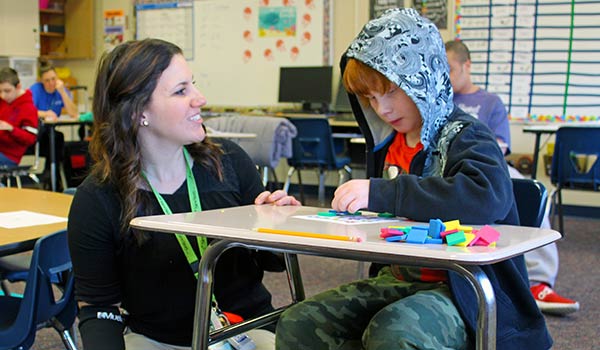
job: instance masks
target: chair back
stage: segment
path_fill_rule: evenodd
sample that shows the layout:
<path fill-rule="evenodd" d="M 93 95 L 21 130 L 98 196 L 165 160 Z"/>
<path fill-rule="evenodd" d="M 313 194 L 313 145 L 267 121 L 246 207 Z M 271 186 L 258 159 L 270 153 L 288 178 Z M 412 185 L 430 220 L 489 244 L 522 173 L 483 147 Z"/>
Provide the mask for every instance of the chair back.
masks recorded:
<path fill-rule="evenodd" d="M 288 159 L 288 164 L 296 168 L 313 167 L 319 167 L 327 169 L 339 169 L 350 161 L 340 164 L 340 160 L 336 156 L 331 128 L 326 118 L 290 118 L 290 120 L 296 127 L 297 131 L 297 135 L 292 141 L 292 157 Z"/>
<path fill-rule="evenodd" d="M 513 187 L 513 191 L 517 207 L 520 224 L 521 226 L 540 227 L 544 218 L 547 199 L 547 191 L 544 185 L 540 181 L 529 179 L 520 179 L 512 178 Z"/>
<path fill-rule="evenodd" d="M 557 130 L 551 170 L 551 182 L 558 186 L 566 188 L 576 188 L 592 190 L 596 191 L 600 190 L 600 146 L 600 126 L 596 127 L 562 127 Z"/>
<path fill-rule="evenodd" d="M 57 328 L 56 321 L 65 329 L 71 328 L 76 316 L 77 308 L 73 292 L 74 279 L 72 266 L 67 243 L 67 236 L 66 229 L 39 239 L 34 246 L 29 273 L 24 292 L 23 297 L 5 296 L 0 297 L 0 349 L 28 348 L 33 344 L 38 326 L 47 326 L 52 323 L 53 327 Z"/>

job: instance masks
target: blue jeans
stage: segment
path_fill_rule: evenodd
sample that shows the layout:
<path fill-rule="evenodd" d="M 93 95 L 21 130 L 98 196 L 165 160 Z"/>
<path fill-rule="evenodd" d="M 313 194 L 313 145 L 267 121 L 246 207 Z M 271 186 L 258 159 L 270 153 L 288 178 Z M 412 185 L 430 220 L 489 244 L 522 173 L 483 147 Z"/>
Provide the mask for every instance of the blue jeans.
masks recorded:
<path fill-rule="evenodd" d="M 14 166 L 18 164 L 16 163 L 7 157 L 2 153 L 0 151 L 0 165 Z"/>

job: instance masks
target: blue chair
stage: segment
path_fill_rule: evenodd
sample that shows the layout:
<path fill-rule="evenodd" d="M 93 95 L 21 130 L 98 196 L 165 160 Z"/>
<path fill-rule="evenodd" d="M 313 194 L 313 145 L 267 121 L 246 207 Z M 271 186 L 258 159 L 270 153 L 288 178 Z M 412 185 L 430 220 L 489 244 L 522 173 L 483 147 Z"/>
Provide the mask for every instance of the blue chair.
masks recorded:
<path fill-rule="evenodd" d="M 350 157 L 338 155 L 344 150 L 342 146 L 335 147 L 331 129 L 327 118 L 290 118 L 289 120 L 294 124 L 297 130 L 297 135 L 292 141 L 292 157 L 287 160 L 290 167 L 284 187 L 284 189 L 287 193 L 294 172 L 298 171 L 298 181 L 300 188 L 301 201 L 304 202 L 301 175 L 301 170 L 310 169 L 318 169 L 319 177 L 318 198 L 320 205 L 324 205 L 325 199 L 325 172 L 328 170 L 334 170 L 338 171 L 339 177 L 338 185 L 344 182 L 344 170 L 351 179 L 352 170 L 349 165 L 351 161 Z"/>
<path fill-rule="evenodd" d="M 520 224 L 521 226 L 540 227 L 544 218 L 548 195 L 545 187 L 540 181 L 529 179 L 517 179 L 512 179 L 513 191 L 517 207 Z"/>
<path fill-rule="evenodd" d="M 53 327 L 59 333 L 66 348 L 70 350 L 75 350 L 76 346 L 69 330 L 73 324 L 77 313 L 77 305 L 74 299 L 74 278 L 70 256 L 68 250 L 66 229 L 41 238 L 36 242 L 33 252 L 23 297 L 8 295 L 0 296 L 0 349 L 29 349 L 34 342 L 37 329 L 48 327 Z"/>
<path fill-rule="evenodd" d="M 600 127 L 562 127 L 557 130 L 554 151 L 551 168 L 551 182 L 556 188 L 551 197 L 555 209 L 558 213 L 559 223 L 559 230 L 563 235 L 565 234 L 563 217 L 562 196 L 562 189 L 570 189 L 594 191 L 600 191 L 600 163 L 598 159 L 600 155 Z"/>

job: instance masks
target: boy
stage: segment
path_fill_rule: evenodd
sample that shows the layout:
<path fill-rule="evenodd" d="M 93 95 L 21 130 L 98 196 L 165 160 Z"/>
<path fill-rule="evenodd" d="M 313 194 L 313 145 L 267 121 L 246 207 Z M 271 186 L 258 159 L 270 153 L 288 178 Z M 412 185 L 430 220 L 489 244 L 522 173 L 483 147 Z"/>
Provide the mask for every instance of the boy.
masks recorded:
<path fill-rule="evenodd" d="M 479 225 L 499 223 L 518 224 L 518 216 L 514 202 L 510 177 L 501 151 L 494 137 L 486 126 L 454 106 L 444 46 L 437 28 L 413 9 L 392 9 L 367 24 L 351 44 L 341 61 L 344 83 L 349 92 L 353 111 L 367 143 L 367 180 L 352 180 L 337 188 L 332 204 L 333 209 L 353 212 L 363 208 L 378 212 L 388 212 L 418 221 L 459 219 L 464 223 Z M 348 284 L 310 298 L 287 310 L 278 322 L 276 344 L 277 349 L 328 349 L 332 348 L 365 349 L 466 349 L 473 345 L 476 325 L 477 303 L 469 283 L 452 272 L 419 268 L 393 266 L 383 268 L 377 277 Z M 544 320 L 529 291 L 523 255 L 506 261 L 481 267 L 488 277 L 497 298 L 497 321 L 496 348 L 501 349 L 547 349 L 553 345 Z M 381 179 L 387 154 L 397 154 L 399 159 L 387 159 L 400 165 L 402 174 L 393 179 Z"/>
<path fill-rule="evenodd" d="M 33 103 L 31 92 L 22 89 L 17 73 L 13 68 L 5 67 L 0 70 L 0 165 L 6 165 L 11 166 L 18 165 L 27 148 L 36 142 L 38 122 L 37 111 Z"/>

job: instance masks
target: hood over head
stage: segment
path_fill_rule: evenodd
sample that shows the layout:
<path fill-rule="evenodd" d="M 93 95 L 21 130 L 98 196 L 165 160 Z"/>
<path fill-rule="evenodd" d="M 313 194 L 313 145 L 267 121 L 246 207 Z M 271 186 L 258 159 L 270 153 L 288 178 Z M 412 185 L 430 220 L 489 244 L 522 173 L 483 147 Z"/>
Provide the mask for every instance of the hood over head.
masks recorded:
<path fill-rule="evenodd" d="M 440 129 L 445 124 L 454 107 L 453 100 L 453 93 L 449 77 L 449 70 L 443 41 L 436 26 L 427 19 L 422 17 L 413 8 L 389 9 L 378 18 L 369 21 L 353 41 L 342 58 L 342 70 L 350 57 L 358 60 L 379 72 L 402 89 L 415 102 L 423 120 L 423 127 L 421 133 L 421 141 L 425 149 L 431 152 Z M 393 134 L 393 129 L 376 115 L 375 111 L 368 106 L 361 106 L 361 111 L 354 110 L 356 116 L 359 111 L 365 116 L 373 137 L 375 149 Z"/>

